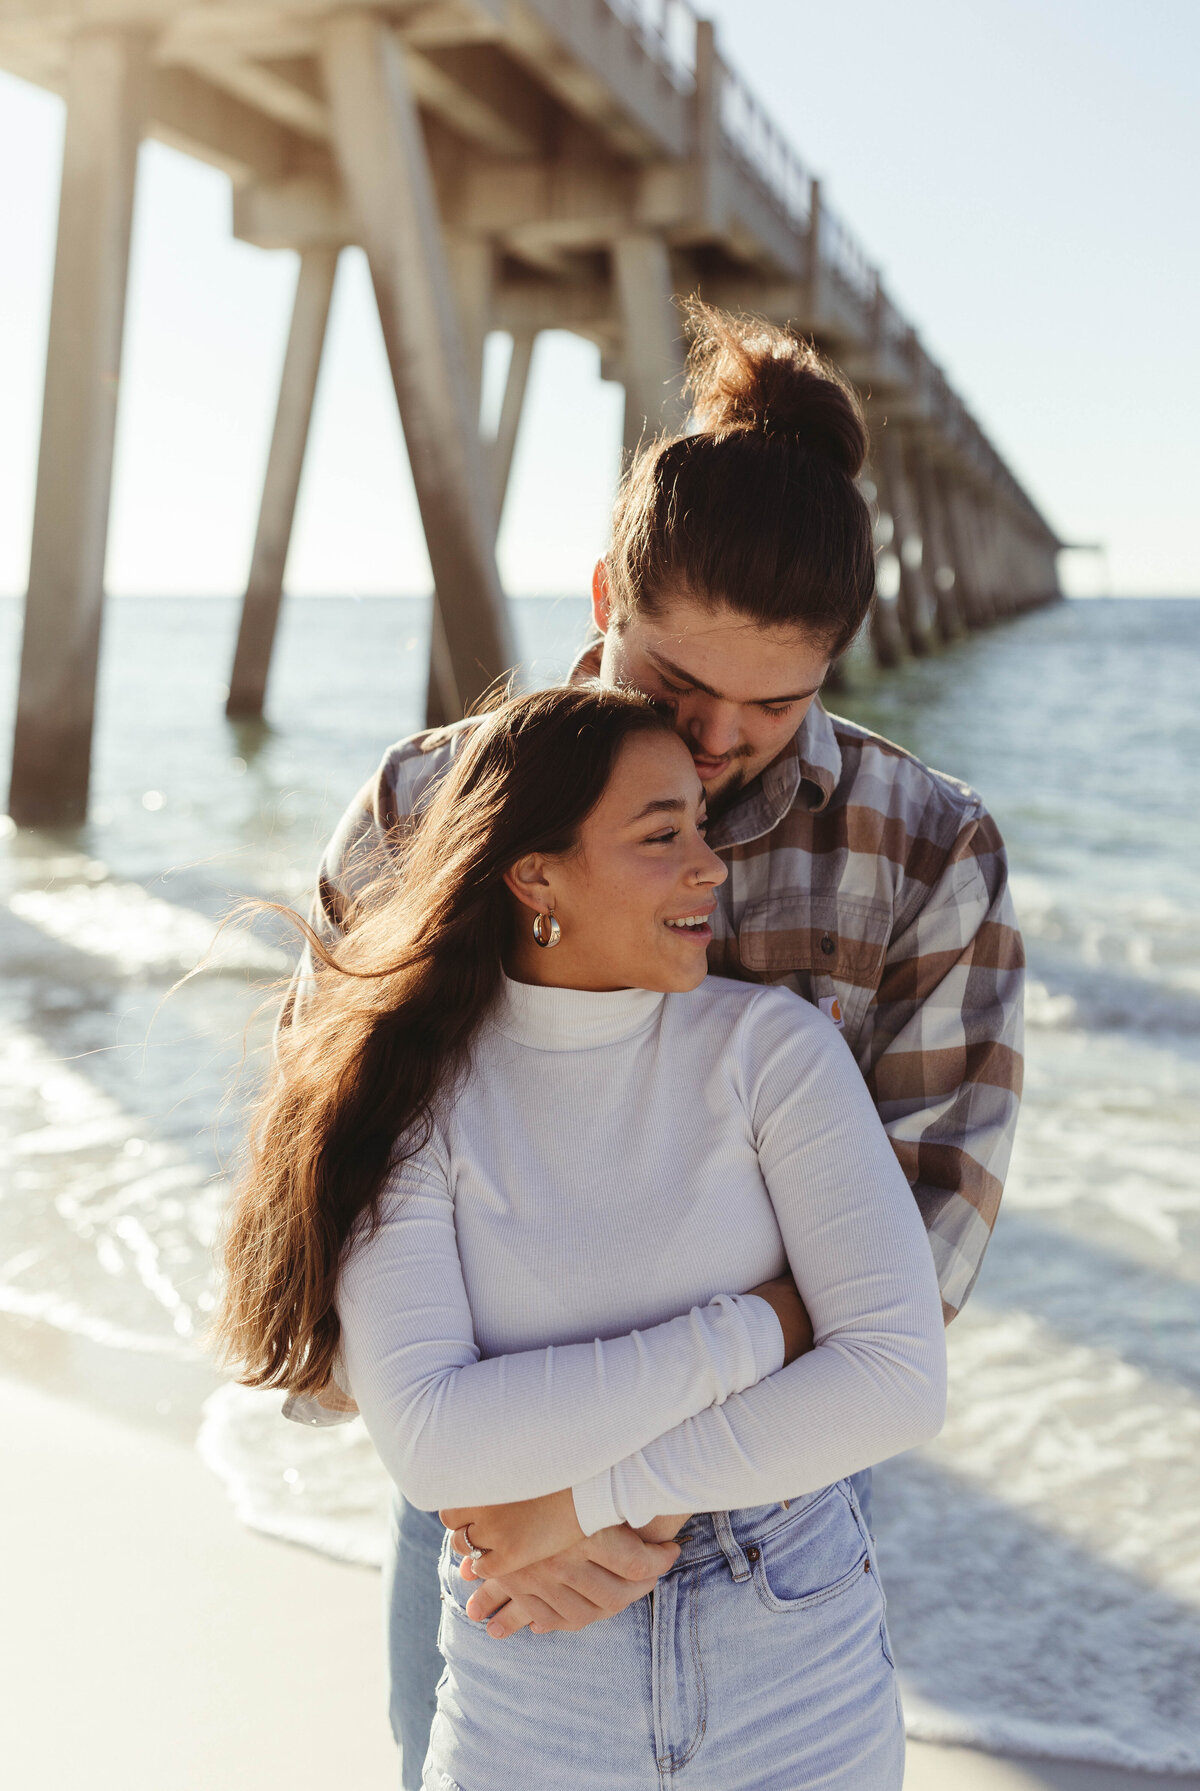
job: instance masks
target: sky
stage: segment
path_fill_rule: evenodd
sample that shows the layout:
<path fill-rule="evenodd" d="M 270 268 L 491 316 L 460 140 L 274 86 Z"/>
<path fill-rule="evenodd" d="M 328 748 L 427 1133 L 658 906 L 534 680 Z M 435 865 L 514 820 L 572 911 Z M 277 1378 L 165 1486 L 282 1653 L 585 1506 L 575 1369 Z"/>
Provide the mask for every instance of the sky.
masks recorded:
<path fill-rule="evenodd" d="M 1200 7 L 1195 0 L 904 0 L 711 0 L 721 48 L 777 118 L 929 347 L 1065 540 L 1105 543 L 1106 555 L 1063 555 L 1063 583 L 1073 594 L 1200 595 Z M 297 263 L 289 252 L 263 252 L 231 238 L 229 184 L 222 175 L 151 141 L 140 157 L 106 580 L 113 593 L 229 595 L 245 583 Z M 416 593 L 429 588 L 427 560 L 363 258 L 352 250 L 342 257 L 288 568 L 288 590 L 298 594 Z M 620 450 L 621 390 L 601 380 L 596 349 L 557 331 L 539 340 L 498 549 L 502 579 L 513 595 L 582 592 L 605 539 Z M 26 584 L 64 109 L 54 97 L 0 74 L 0 593 L 22 593 Z M 503 372 L 503 341 L 489 344 L 492 376 Z"/>

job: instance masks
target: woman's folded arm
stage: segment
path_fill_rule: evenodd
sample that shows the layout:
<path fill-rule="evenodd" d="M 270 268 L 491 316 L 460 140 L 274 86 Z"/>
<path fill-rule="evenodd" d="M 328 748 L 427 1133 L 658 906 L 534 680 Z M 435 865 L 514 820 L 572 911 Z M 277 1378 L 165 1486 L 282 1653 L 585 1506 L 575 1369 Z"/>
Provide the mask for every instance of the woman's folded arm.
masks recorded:
<path fill-rule="evenodd" d="M 759 1159 L 800 1294 L 812 1318 L 816 1348 L 763 1381 L 685 1420 L 650 1444 L 572 1487 L 578 1520 L 587 1534 L 621 1521 L 641 1526 L 658 1513 L 739 1508 L 799 1496 L 933 1437 L 945 1418 L 945 1341 L 937 1281 L 926 1230 L 854 1060 L 830 1024 L 784 990 L 765 990 L 748 1015 L 746 1102 L 755 1128 Z"/>
<path fill-rule="evenodd" d="M 419 1508 L 510 1502 L 540 1496 L 588 1478 L 687 1418 L 768 1376 L 784 1362 L 783 1332 L 769 1304 L 753 1295 L 722 1295 L 675 1318 L 613 1339 L 559 1345 L 480 1360 L 459 1259 L 444 1148 L 437 1140 L 395 1172 L 384 1193 L 378 1227 L 363 1230 L 351 1248 L 340 1279 L 338 1302 L 345 1375 L 383 1462 L 408 1500 Z"/>

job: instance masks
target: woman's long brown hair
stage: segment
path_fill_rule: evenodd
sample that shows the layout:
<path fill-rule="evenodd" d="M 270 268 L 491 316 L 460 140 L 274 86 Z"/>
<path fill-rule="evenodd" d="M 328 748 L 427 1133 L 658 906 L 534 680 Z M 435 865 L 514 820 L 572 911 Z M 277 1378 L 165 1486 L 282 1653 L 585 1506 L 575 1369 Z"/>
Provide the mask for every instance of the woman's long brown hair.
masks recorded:
<path fill-rule="evenodd" d="M 341 941 L 327 945 L 306 927 L 315 967 L 289 1024 L 279 1032 L 273 1072 L 253 1116 L 244 1171 L 235 1190 L 225 1248 L 227 1287 L 216 1330 L 225 1353 L 249 1385 L 315 1394 L 328 1383 L 341 1335 L 335 1302 L 339 1268 L 353 1233 L 378 1222 L 381 1193 L 390 1170 L 428 1142 L 437 1104 L 467 1067 L 472 1039 L 500 984 L 502 959 L 516 916 L 502 873 L 528 853 L 564 854 L 577 846 L 582 823 L 601 797 L 622 744 L 630 735 L 670 726 L 643 696 L 585 684 L 514 699 L 476 722 L 402 854 L 353 906 Z"/>

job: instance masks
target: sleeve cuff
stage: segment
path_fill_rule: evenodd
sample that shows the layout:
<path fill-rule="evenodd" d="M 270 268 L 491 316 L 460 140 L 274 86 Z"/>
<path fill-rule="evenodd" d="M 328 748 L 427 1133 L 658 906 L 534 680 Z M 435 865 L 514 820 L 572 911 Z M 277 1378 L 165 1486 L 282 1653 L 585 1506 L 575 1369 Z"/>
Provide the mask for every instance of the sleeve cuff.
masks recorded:
<path fill-rule="evenodd" d="M 774 1310 L 767 1301 L 756 1295 L 739 1295 L 736 1301 L 746 1323 L 753 1352 L 756 1372 L 753 1384 L 775 1373 L 785 1365 L 785 1343 L 781 1324 Z"/>
<path fill-rule="evenodd" d="M 613 1498 L 611 1470 L 606 1470 L 571 1488 L 576 1516 L 584 1535 L 589 1536 L 623 1521 L 616 1510 Z"/>

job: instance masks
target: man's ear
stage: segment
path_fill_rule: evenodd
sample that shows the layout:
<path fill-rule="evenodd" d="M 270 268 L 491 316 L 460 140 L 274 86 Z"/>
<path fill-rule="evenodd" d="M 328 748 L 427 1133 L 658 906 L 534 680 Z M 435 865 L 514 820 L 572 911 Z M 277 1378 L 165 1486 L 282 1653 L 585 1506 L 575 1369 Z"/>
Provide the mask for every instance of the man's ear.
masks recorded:
<path fill-rule="evenodd" d="M 529 854 L 504 872 L 504 883 L 518 900 L 533 912 L 547 912 L 553 897 L 553 891 L 548 877 L 545 859 L 539 854 Z"/>
<path fill-rule="evenodd" d="M 608 567 L 605 559 L 601 558 L 597 562 L 594 569 L 592 583 L 592 612 L 595 625 L 602 634 L 606 634 L 609 628 L 612 614 Z"/>

